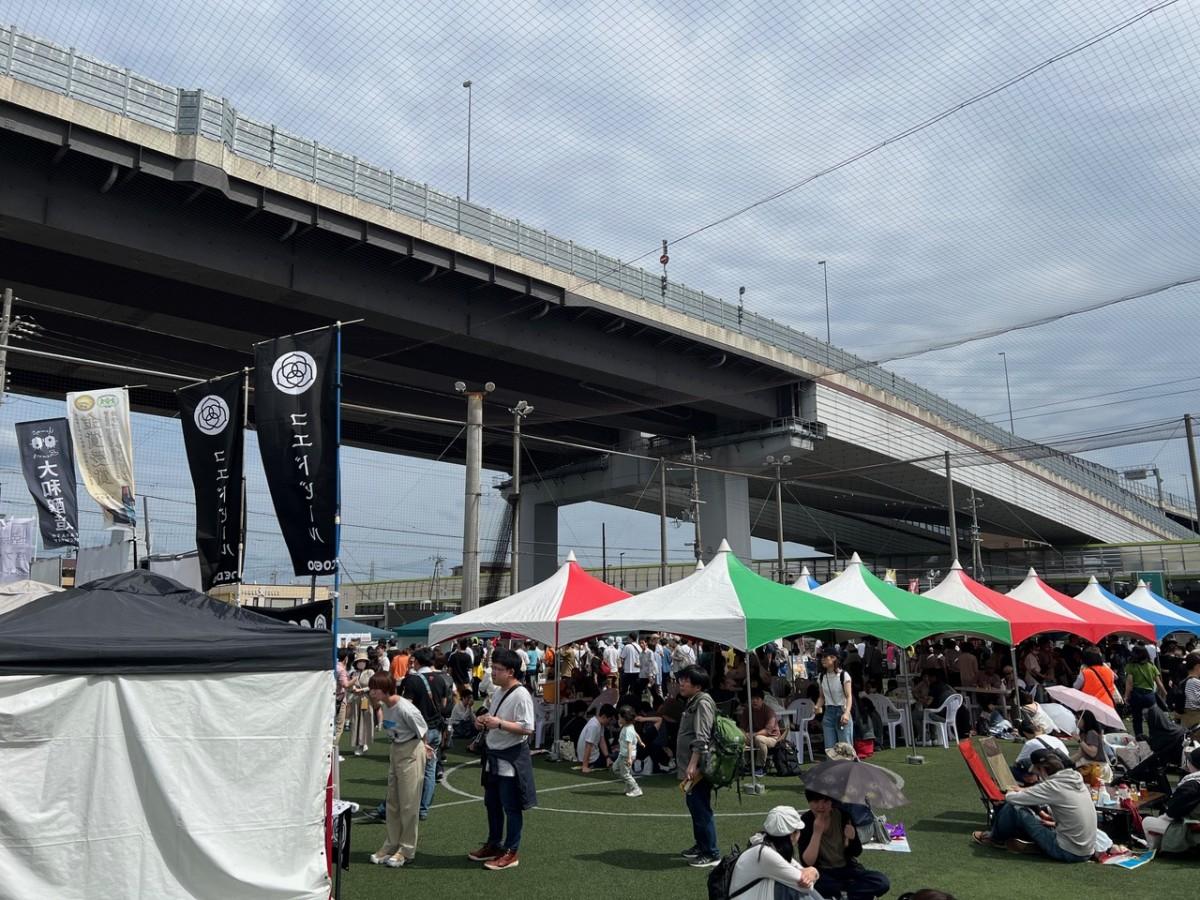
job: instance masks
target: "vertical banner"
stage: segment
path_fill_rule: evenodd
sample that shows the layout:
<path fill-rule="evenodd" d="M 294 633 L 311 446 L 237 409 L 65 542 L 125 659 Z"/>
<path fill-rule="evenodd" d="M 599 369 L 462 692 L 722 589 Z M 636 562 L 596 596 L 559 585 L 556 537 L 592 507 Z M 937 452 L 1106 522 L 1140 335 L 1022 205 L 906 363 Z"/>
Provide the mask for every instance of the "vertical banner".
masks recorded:
<path fill-rule="evenodd" d="M 258 443 L 276 514 L 291 556 L 295 575 L 333 574 L 337 569 L 337 551 L 335 542 L 338 448 L 337 425 L 337 376 L 334 350 L 335 328 L 327 329 L 265 341 L 255 347 L 255 417 Z"/>
<path fill-rule="evenodd" d="M 243 377 L 239 372 L 177 391 L 185 447 L 196 499 L 196 541 L 204 591 L 216 585 L 236 583 L 241 580 L 239 548 L 242 536 L 243 466 Z"/>
<path fill-rule="evenodd" d="M 43 545 L 47 549 L 78 546 L 78 514 L 75 470 L 69 425 L 65 418 L 16 423 L 15 427 L 23 472 L 27 486 L 36 503 Z"/>
<path fill-rule="evenodd" d="M 34 520 L 30 518 L 15 518 L 10 517 L 0 520 L 0 584 L 29 579 L 34 551 Z"/>
<path fill-rule="evenodd" d="M 128 391 L 124 388 L 67 393 L 67 409 L 76 460 L 87 491 L 103 509 L 106 526 L 123 526 L 132 530 L 136 523 L 132 441 Z"/>

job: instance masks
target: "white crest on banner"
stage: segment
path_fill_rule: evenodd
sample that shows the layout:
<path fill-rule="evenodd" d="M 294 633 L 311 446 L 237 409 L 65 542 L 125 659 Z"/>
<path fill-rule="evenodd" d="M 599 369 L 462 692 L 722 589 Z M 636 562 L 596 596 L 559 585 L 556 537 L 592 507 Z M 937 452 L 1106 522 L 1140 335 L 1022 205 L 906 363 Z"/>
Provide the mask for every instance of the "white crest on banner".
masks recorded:
<path fill-rule="evenodd" d="M 320 613 L 315 619 L 313 627 L 320 630 L 328 630 L 328 624 L 324 615 Z"/>
<path fill-rule="evenodd" d="M 299 350 L 292 350 L 278 357 L 272 367 L 272 382 L 281 393 L 295 396 L 303 393 L 316 382 L 318 373 L 316 361 L 309 353 Z"/>
<path fill-rule="evenodd" d="M 230 418 L 229 408 L 225 400 L 219 395 L 207 395 L 197 404 L 194 414 L 194 423 L 200 432 L 207 435 L 213 435 L 220 434 L 228 425 Z"/>

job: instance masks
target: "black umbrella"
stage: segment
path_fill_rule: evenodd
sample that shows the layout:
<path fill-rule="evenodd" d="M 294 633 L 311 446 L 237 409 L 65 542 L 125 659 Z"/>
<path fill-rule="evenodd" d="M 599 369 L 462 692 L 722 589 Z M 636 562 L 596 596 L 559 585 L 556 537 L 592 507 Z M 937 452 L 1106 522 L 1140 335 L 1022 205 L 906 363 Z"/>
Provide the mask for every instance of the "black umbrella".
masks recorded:
<path fill-rule="evenodd" d="M 877 808 L 886 809 L 906 805 L 909 801 L 902 791 L 898 776 L 884 768 L 857 760 L 828 760 L 818 764 L 802 776 L 806 789 L 822 794 L 836 801 L 847 803 L 864 804 Z"/>

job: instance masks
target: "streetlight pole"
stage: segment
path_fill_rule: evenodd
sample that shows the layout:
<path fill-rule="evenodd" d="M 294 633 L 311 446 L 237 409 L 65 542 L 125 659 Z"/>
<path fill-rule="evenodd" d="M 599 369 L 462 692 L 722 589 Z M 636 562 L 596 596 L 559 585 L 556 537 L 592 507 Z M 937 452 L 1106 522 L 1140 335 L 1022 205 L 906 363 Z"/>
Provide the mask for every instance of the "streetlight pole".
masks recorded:
<path fill-rule="evenodd" d="M 823 269 L 825 306 L 827 333 L 827 344 L 831 344 L 830 314 L 828 284 L 827 265 L 827 260 L 820 260 L 816 263 Z"/>
<path fill-rule="evenodd" d="M 520 494 L 521 472 L 521 423 L 523 418 L 533 412 L 534 407 L 521 399 L 510 411 L 513 416 L 513 439 L 512 490 L 510 496 L 512 508 L 511 560 L 510 573 L 510 593 L 516 593 L 519 589 Z"/>
<path fill-rule="evenodd" d="M 465 382 L 457 381 L 454 386 L 456 391 L 464 395 L 467 401 L 467 414 L 466 431 L 467 443 L 464 500 L 463 569 L 461 611 L 475 610 L 479 604 L 479 580 L 480 572 L 479 549 L 479 515 L 481 499 L 483 400 L 485 396 L 495 390 L 494 382 L 487 382 L 481 390 L 468 390 Z"/>
<path fill-rule="evenodd" d="M 470 203 L 471 190 L 470 186 L 471 182 L 471 146 L 472 132 L 473 80 L 465 80 L 461 85 L 468 91 L 468 116 L 466 170 L 466 201 Z"/>
<path fill-rule="evenodd" d="M 1015 437 L 1015 427 L 1013 413 L 1009 376 L 1006 353 L 1003 351 L 997 352 L 1002 358 L 1004 368 L 1007 400 L 1010 422 L 1010 431 Z"/>
<path fill-rule="evenodd" d="M 784 549 L 784 531 L 782 489 L 782 468 L 791 464 L 791 455 L 784 455 L 779 458 L 769 455 L 766 459 L 767 464 L 774 466 L 776 477 L 777 534 L 777 565 L 780 583 L 786 583 L 785 574 Z"/>
<path fill-rule="evenodd" d="M 623 559 L 626 551 L 621 551 L 619 554 L 619 587 L 624 590 L 625 583 Z"/>

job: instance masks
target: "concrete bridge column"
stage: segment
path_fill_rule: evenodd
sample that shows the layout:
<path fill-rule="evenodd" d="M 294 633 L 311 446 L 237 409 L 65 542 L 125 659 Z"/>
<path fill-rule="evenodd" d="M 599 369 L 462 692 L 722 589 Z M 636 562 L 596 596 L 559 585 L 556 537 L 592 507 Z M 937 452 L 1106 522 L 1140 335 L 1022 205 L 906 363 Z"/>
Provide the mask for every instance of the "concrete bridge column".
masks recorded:
<path fill-rule="evenodd" d="M 521 508 L 519 541 L 520 563 L 517 590 L 525 589 L 551 576 L 560 566 L 558 540 L 558 505 L 540 499 L 541 492 L 523 488 L 521 496 Z"/>
<path fill-rule="evenodd" d="M 699 474 L 700 498 L 703 502 L 700 508 L 701 537 L 703 546 L 702 557 L 706 563 L 714 554 L 722 539 L 727 540 L 738 559 L 747 560 L 751 559 L 750 514 L 748 480 L 743 476 L 701 470 Z"/>

